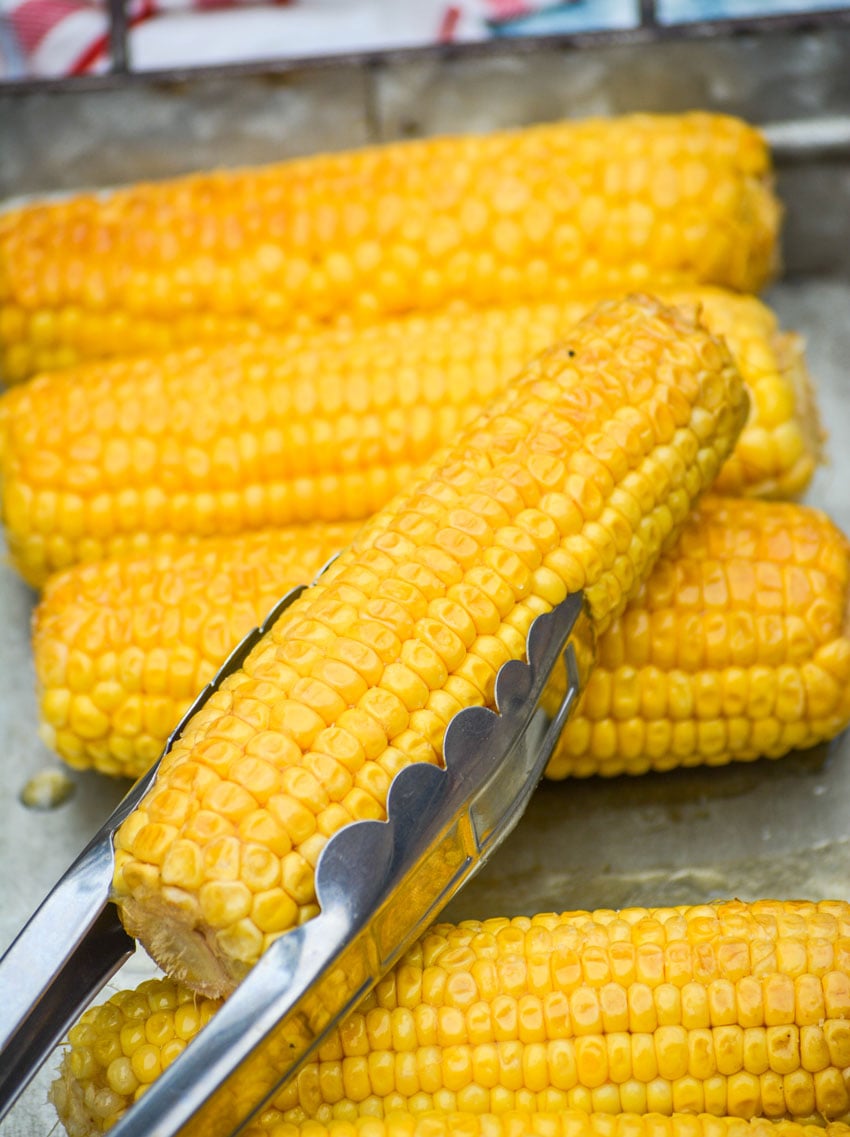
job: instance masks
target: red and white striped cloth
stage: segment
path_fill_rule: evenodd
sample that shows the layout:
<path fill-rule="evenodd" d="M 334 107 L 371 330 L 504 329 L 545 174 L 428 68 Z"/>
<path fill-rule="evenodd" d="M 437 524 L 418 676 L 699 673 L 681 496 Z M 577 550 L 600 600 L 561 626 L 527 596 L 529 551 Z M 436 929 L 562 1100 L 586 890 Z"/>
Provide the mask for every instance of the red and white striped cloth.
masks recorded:
<path fill-rule="evenodd" d="M 364 50 L 417 46 L 427 43 L 484 39 L 497 27 L 546 9 L 564 6 L 564 0 L 436 0 L 126 0 L 131 64 L 141 69 Z M 0 78 L 57 77 L 101 72 L 109 69 L 109 21 L 107 0 L 0 0 L 0 57 L 7 56 L 5 71 L 0 63 Z M 594 7 L 579 0 L 568 0 L 567 6 Z M 253 14 L 242 19 L 233 9 L 243 13 L 250 8 Z"/>
<path fill-rule="evenodd" d="M 0 19 L 4 23 L 7 37 L 16 49 L 28 75 L 40 77 L 70 76 L 101 71 L 108 68 L 109 16 L 106 0 L 0 0 Z M 131 29 L 154 17 L 181 11 L 203 11 L 256 2 L 256 0 L 127 0 L 127 24 Z M 287 4 L 290 0 L 274 0 L 274 3 Z"/>
<path fill-rule="evenodd" d="M 628 28 L 639 22 L 640 0 L 331 0 L 125 0 L 130 31 L 128 39 L 131 69 L 141 71 L 414 47 L 441 42 L 467 42 L 505 35 L 546 35 L 605 28 Z M 108 0 L 0 0 L 0 79 L 58 77 L 108 70 Z M 683 21 L 850 6 L 850 0 L 657 0 L 663 22 Z"/>

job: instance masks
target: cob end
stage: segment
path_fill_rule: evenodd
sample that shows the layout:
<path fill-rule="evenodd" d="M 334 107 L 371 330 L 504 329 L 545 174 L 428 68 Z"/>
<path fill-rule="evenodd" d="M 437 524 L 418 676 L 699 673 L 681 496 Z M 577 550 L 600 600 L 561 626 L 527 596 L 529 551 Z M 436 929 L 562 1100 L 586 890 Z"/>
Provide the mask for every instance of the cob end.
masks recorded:
<path fill-rule="evenodd" d="M 214 930 L 201 928 L 188 914 L 182 914 L 173 897 L 165 898 L 157 894 L 138 893 L 121 900 L 122 921 L 127 932 L 145 946 L 147 953 L 163 971 L 178 982 L 190 982 L 195 991 L 207 997 L 218 998 L 230 994 L 248 971 L 248 967 L 240 968 L 232 953 L 232 942 L 228 944 L 230 951 L 227 955 L 216 949 Z"/>

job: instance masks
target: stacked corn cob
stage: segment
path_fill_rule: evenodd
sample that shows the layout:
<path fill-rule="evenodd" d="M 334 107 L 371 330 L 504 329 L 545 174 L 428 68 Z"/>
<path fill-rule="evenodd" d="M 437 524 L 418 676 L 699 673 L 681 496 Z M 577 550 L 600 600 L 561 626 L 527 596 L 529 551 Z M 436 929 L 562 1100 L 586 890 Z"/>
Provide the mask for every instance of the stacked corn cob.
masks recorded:
<path fill-rule="evenodd" d="M 417 1115 L 393 1114 L 386 1118 L 362 1117 L 351 1123 L 310 1123 L 309 1127 L 279 1122 L 273 1111 L 268 1111 L 258 1122 L 244 1129 L 245 1137 L 304 1137 L 309 1131 L 309 1137 L 826 1137 L 847 1137 L 850 1127 L 839 1123 L 827 1126 L 809 1125 L 788 1121 L 772 1122 L 757 1118 L 749 1121 L 729 1117 L 715 1118 L 709 1115 L 677 1115 L 594 1114 L 579 1110 L 564 1110 L 557 1113 L 514 1111 L 498 1114 L 477 1115 L 454 1112 Z M 83 1111 L 78 1125 L 69 1119 L 65 1125 L 71 1137 L 85 1137 L 102 1131 Z"/>
<path fill-rule="evenodd" d="M 707 498 L 686 527 L 674 552 L 662 560 L 641 593 L 599 642 L 597 661 L 581 702 L 568 723 L 547 772 L 550 777 L 597 773 L 613 774 L 777 756 L 835 737 L 850 723 L 850 544 L 823 514 L 794 504 L 760 503 Z"/>
<path fill-rule="evenodd" d="M 850 953 L 850 905 L 843 903 L 729 902 L 705 906 L 568 913 L 435 926 L 413 947 L 257 1120 L 251 1134 L 319 1136 L 318 1122 L 336 1136 L 422 1133 L 499 1134 L 537 1132 L 551 1134 L 650 1133 L 671 1137 L 724 1136 L 727 1127 L 708 1118 L 789 1119 L 801 1124 L 838 1122 L 835 1133 L 850 1134 Z M 218 1006 L 165 978 L 114 996 L 75 1026 L 52 1098 L 72 1137 L 84 1137 L 105 1130 L 185 1047 Z M 600 1116 L 623 1113 L 654 1118 L 627 1123 Z M 384 1127 L 366 1118 L 393 1118 Z"/>
<path fill-rule="evenodd" d="M 10 553 L 25 579 L 40 587 L 48 574 L 70 564 L 186 537 L 238 532 L 317 519 L 365 518 L 401 489 L 417 465 L 454 437 L 531 357 L 563 336 L 591 305 L 586 299 L 463 315 L 420 316 L 367 329 L 272 340 L 71 369 L 15 389 L 0 399 L 0 466 L 3 514 Z M 708 329 L 726 339 L 751 394 L 750 420 L 716 484 L 721 492 L 787 497 L 805 489 L 819 456 L 820 433 L 798 337 L 779 331 L 773 313 L 756 299 L 706 287 L 667 291 L 669 302 L 699 306 Z"/>
<path fill-rule="evenodd" d="M 820 437 L 797 341 L 780 333 L 757 300 L 694 287 L 696 281 L 755 291 L 773 271 L 778 210 L 769 188 L 769 162 L 760 136 L 734 120 L 698 115 L 552 127 L 468 143 L 446 140 L 211 178 L 45 207 L 0 222 L 0 333 L 7 379 L 156 342 L 163 346 L 345 321 L 355 326 L 144 362 L 106 364 L 39 380 L 4 399 L 0 415 L 5 517 L 16 562 L 36 585 L 58 566 L 179 538 L 325 516 L 330 498 L 342 499 L 334 516 L 363 517 L 401 490 L 194 719 L 117 841 L 115 893 L 128 925 L 173 972 L 203 991 L 228 990 L 277 936 L 315 911 L 311 869 L 326 839 L 351 817 L 382 816 L 390 777 L 409 760 L 438 761 L 445 722 L 461 706 L 489 700 L 499 663 L 522 652 L 530 619 L 583 586 L 601 637 L 602 665 L 553 775 L 772 753 L 837 732 L 847 720 L 846 544 L 824 519 L 791 507 L 707 505 L 633 607 L 618 616 L 730 453 L 746 409 L 731 357 L 687 316 L 639 299 L 600 308 L 474 420 L 473 413 L 538 348 L 563 335 L 594 293 L 649 284 L 672 300 L 701 304 L 709 330 L 726 335 L 751 394 L 753 417 L 724 473 L 723 489 L 779 496 L 804 489 L 818 456 Z M 843 1079 L 848 972 L 835 940 L 848 921 L 842 905 L 784 911 L 769 906 L 725 916 L 712 972 L 707 911 L 596 917 L 582 958 L 552 929 L 553 958 L 526 971 L 484 949 L 479 968 L 464 945 L 442 988 L 429 960 L 417 990 L 459 993 L 423 1012 L 414 1065 L 379 1041 L 406 1028 L 369 1005 L 350 1054 L 344 1036 L 260 1128 L 367 1109 L 436 1107 L 453 1131 L 478 1131 L 466 1110 L 520 1108 L 511 1125 L 606 1133 L 594 1109 L 841 1118 L 848 1114 Z M 179 1028 L 128 999 L 140 1021 L 102 1039 L 93 1020 L 80 1027 L 55 1102 L 68 1124 L 83 1133 L 105 1128 L 195 1031 L 187 993 L 167 984 L 144 992 L 149 1007 L 184 1009 Z M 51 585 L 39 622 L 55 692 L 47 712 L 77 760 L 126 761 L 126 737 L 104 739 L 124 678 L 115 650 L 88 665 L 103 628 L 86 622 L 73 647 L 51 637 L 50 599 L 81 585 L 83 568 Z M 315 370 L 362 377 L 378 358 L 403 380 L 399 393 L 357 380 L 340 429 L 282 431 L 280 417 L 315 416 Z M 669 648 L 671 577 L 683 606 L 715 608 L 725 587 L 733 609 L 689 620 L 704 649 L 673 661 Z M 234 381 L 222 408 L 238 429 L 219 445 L 205 399 L 211 374 Z M 483 350 L 434 359 L 433 338 L 449 327 L 488 337 Z M 164 433 L 172 408 L 192 422 L 195 449 L 138 436 L 142 421 Z M 716 650 L 720 626 L 742 628 L 739 604 L 763 634 L 752 660 L 734 635 L 726 658 Z M 381 326 L 383 316 L 453 304 L 477 309 L 495 302 L 525 305 L 496 313 L 420 316 Z M 623 979 L 634 924 L 634 987 L 601 981 L 598 925 L 615 928 L 606 976 Z M 417 482 L 408 483 L 412 466 L 467 422 L 466 434 Z M 441 401 L 471 375 L 470 404 L 417 407 L 436 374 Z M 62 482 L 63 422 L 89 414 Z M 673 983 L 660 982 L 653 948 L 668 932 Z M 124 420 L 137 437 L 97 439 L 88 426 Z M 662 701 L 654 687 L 659 661 L 679 666 Z M 783 569 L 761 563 L 783 544 L 776 527 L 793 532 Z M 168 406 L 168 383 L 183 383 L 202 400 Z M 376 432 L 361 411 L 397 398 Z M 392 422 L 408 428 L 383 455 L 374 454 Z M 465 1025 L 466 994 L 494 1004 Z M 181 264 L 180 241 L 198 232 L 201 252 Z M 335 378 L 320 399 L 339 407 L 346 384 Z M 386 981 L 407 1010 L 406 971 Z M 75 251 L 66 272 L 52 258 L 61 240 Z M 583 970 L 605 998 L 570 985 Z M 719 557 L 716 569 L 693 570 L 706 549 Z M 282 385 L 274 353 L 294 353 Z M 736 545 L 717 536 L 734 514 Z M 224 224 L 211 220 L 219 202 L 229 202 Z M 115 403 L 126 377 L 136 396 Z M 141 561 L 117 569 L 136 582 Z M 568 1034 L 545 1033 L 560 1014 Z M 200 565 L 202 546 L 179 555 Z M 99 1012 L 114 1028 L 123 1011 Z M 535 974 L 556 980 L 537 993 Z M 94 272 L 80 267 L 97 250 Z"/>
<path fill-rule="evenodd" d="M 770 157 L 758 132 L 733 118 L 698 114 L 565 124 L 465 141 L 448 139 L 137 188 L 12 212 L 0 221 L 0 343 L 5 343 L 8 378 L 21 378 L 33 367 L 129 351 L 169 329 L 170 342 L 220 339 L 239 326 L 327 324 L 332 311 L 313 299 L 334 294 L 333 314 L 366 325 L 391 312 L 420 309 L 407 320 L 223 347 L 46 376 L 6 396 L 0 407 L 3 512 L 11 554 L 28 580 L 40 586 L 57 567 L 126 550 L 321 516 L 365 516 L 402 486 L 416 463 L 454 434 L 525 359 L 563 333 L 591 302 L 573 295 L 649 281 L 675 303 L 698 303 L 711 330 L 726 336 L 751 392 L 752 418 L 719 479 L 721 490 L 783 495 L 804 489 L 818 458 L 820 434 L 797 338 L 779 332 L 772 316 L 757 300 L 692 282 L 756 289 L 775 269 L 779 207 L 770 189 Z M 110 651 L 96 676 L 72 662 L 71 680 L 47 695 L 48 715 L 69 755 L 96 748 L 98 762 L 113 767 L 128 756 L 127 741 L 103 745 L 104 716 L 115 710 L 115 659 Z M 488 312 L 428 315 L 428 310 L 457 300 L 472 308 L 521 298 L 526 304 Z M 312 263 L 309 294 L 290 304 L 284 297 L 304 256 Z M 40 639 L 48 677 L 63 671 L 67 646 Z M 372 269 L 377 235 L 382 261 L 364 290 L 356 274 Z M 152 733 L 149 710 L 142 749 L 149 755 L 165 724 Z M 455 255 L 444 241 L 453 225 L 465 237 Z M 156 688 L 161 659 L 144 667 Z M 54 255 L 58 244 L 73 251 L 67 265 Z M 137 709 L 122 719 L 125 729 L 138 720 Z"/>
<path fill-rule="evenodd" d="M 847 541 L 823 514 L 802 505 L 711 498 L 692 513 L 675 548 L 661 558 L 646 585 L 599 641 L 595 670 L 547 771 L 549 777 L 630 772 L 783 754 L 833 737 L 850 721 L 850 558 Z M 138 777 L 158 756 L 169 734 L 198 690 L 209 681 L 232 645 L 261 621 L 282 589 L 311 578 L 326 558 L 354 538 L 355 524 L 319 525 L 209 540 L 184 549 L 118 557 L 78 566 L 51 578 L 35 614 L 33 642 L 45 741 L 71 765 L 129 777 Z"/>
<path fill-rule="evenodd" d="M 262 326 L 282 329 L 341 318 L 367 323 L 388 315 L 458 303 L 473 307 L 604 289 L 623 289 L 700 281 L 756 292 L 775 269 L 779 210 L 770 186 L 770 157 L 759 132 L 731 117 L 696 113 L 682 116 L 641 115 L 549 125 L 475 138 L 435 139 L 290 162 L 261 169 L 203 175 L 113 192 L 106 201 L 94 194 L 10 212 L 0 218 L 0 374 L 9 382 L 95 356 L 233 338 Z"/>

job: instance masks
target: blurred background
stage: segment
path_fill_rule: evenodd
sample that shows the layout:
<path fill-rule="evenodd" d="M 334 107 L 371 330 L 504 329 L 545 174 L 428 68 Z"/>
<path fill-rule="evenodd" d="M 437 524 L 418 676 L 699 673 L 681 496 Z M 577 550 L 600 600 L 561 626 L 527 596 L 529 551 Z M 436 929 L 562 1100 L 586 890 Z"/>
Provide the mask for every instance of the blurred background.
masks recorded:
<path fill-rule="evenodd" d="M 648 25 L 671 29 L 684 24 L 775 18 L 850 8 L 850 0 L 564 0 L 353 0 L 16 0 L 0 0 L 0 82 L 54 79 L 124 71 L 145 72 L 407 50 L 438 44 L 474 44 L 507 37 L 570 36 L 618 31 L 629 34 Z"/>

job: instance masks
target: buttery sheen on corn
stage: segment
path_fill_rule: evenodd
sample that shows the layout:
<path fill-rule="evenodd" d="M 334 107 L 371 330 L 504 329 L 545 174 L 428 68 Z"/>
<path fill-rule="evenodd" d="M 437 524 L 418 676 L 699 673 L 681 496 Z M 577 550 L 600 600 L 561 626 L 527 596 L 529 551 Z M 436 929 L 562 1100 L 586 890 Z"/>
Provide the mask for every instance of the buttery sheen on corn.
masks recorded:
<path fill-rule="evenodd" d="M 850 721 L 850 549 L 846 538 L 821 512 L 801 505 L 708 498 L 691 514 L 674 549 L 661 557 L 640 593 L 599 640 L 595 670 L 546 773 L 551 777 L 629 772 L 781 754 L 835 737 Z M 354 537 L 355 524 L 316 524 L 299 529 L 201 541 L 194 546 L 77 566 L 51 578 L 33 617 L 33 650 L 39 688 L 42 738 L 70 765 L 136 778 L 158 757 L 169 734 L 198 690 L 209 680 L 235 642 L 264 619 L 279 590 L 309 580 L 327 557 Z"/>
<path fill-rule="evenodd" d="M 225 340 L 261 329 L 321 324 L 344 318 L 360 323 L 457 302 L 473 307 L 562 294 L 699 281 L 757 292 L 776 268 L 779 207 L 771 189 L 771 163 L 765 140 L 756 129 L 735 118 L 699 112 L 563 122 L 477 137 L 440 138 L 379 146 L 353 153 L 315 156 L 256 169 L 221 171 L 24 207 L 0 216 L 0 373 L 7 383 L 93 357 L 135 353 L 182 344 Z"/>
<path fill-rule="evenodd" d="M 728 1135 L 700 1116 L 846 1123 L 850 1114 L 850 906 L 843 902 L 763 901 L 748 904 L 732 901 L 707 905 L 576 912 L 436 925 L 415 943 L 350 1017 L 323 1043 L 314 1059 L 274 1097 L 256 1132 L 295 1137 L 295 1131 L 274 1125 L 304 1126 L 304 1137 L 317 1135 L 307 1119 L 329 1126 L 403 1114 L 411 1127 L 417 1115 L 562 1114 L 573 1109 L 612 1116 L 601 1132 L 620 1133 L 617 1115 L 692 1115 L 689 1121 L 631 1120 L 623 1135 L 679 1137 L 707 1126 L 706 1137 Z M 190 1042 L 218 1005 L 165 978 L 115 995 L 101 1007 L 89 1009 L 73 1029 L 52 1098 L 73 1137 L 106 1129 Z M 457 1132 L 491 1134 L 483 1117 Z"/>
<path fill-rule="evenodd" d="M 675 1114 L 670 1116 L 655 1114 L 594 1114 L 578 1109 L 533 1113 L 526 1110 L 513 1110 L 497 1114 L 446 1113 L 435 1111 L 425 1114 L 394 1113 L 386 1118 L 360 1117 L 351 1122 L 333 1121 L 325 1125 L 312 1121 L 302 1124 L 281 1121 L 278 1110 L 268 1109 L 243 1131 L 245 1137 L 850 1137 L 850 1126 L 839 1122 L 826 1126 L 788 1121 L 773 1122 L 759 1118 L 748 1120 L 708 1115 Z M 58 1084 L 53 1091 L 69 1137 L 90 1137 L 105 1131 L 83 1106 L 67 1106 Z"/>
<path fill-rule="evenodd" d="M 382 1119 L 363 1117 L 350 1122 L 331 1122 L 326 1126 L 312 1122 L 303 1124 L 280 1123 L 273 1109 L 262 1115 L 256 1124 L 245 1131 L 245 1137 L 849 1137 L 850 1125 L 835 1123 L 826 1127 L 789 1121 L 772 1122 L 761 1119 L 716 1118 L 710 1115 L 675 1114 L 668 1117 L 660 1114 L 594 1114 L 574 1109 L 554 1113 L 519 1110 L 483 1115 L 458 1112 L 444 1113 L 437 1111 L 424 1115 L 412 1115 L 401 1112 Z"/>
<path fill-rule="evenodd" d="M 446 723 L 463 706 L 489 703 L 496 670 L 509 658 L 523 656 L 530 621 L 574 591 L 584 589 L 591 615 L 600 631 L 622 609 L 726 457 L 746 416 L 746 394 L 727 349 L 689 316 L 644 297 L 602 304 L 575 328 L 568 340 L 540 355 L 418 480 L 362 528 L 354 543 L 281 617 L 245 661 L 193 718 L 163 764 L 149 793 L 116 833 L 114 895 L 128 929 L 166 970 L 208 994 L 230 990 L 276 937 L 316 912 L 313 867 L 329 836 L 354 819 L 383 817 L 388 786 L 396 771 L 413 761 L 439 762 Z"/>
<path fill-rule="evenodd" d="M 184 537 L 232 533 L 316 519 L 366 518 L 402 488 L 418 464 L 455 436 L 530 358 L 564 336 L 589 308 L 588 300 L 568 300 L 483 312 L 421 315 L 363 328 L 257 340 L 210 350 L 199 348 L 144 359 L 93 364 L 39 378 L 0 397 L 0 490 L 7 545 L 14 563 L 29 583 L 40 587 L 48 574 L 71 564 Z M 665 301 L 699 306 L 707 329 L 725 338 L 750 394 L 750 417 L 715 486 L 720 492 L 782 497 L 800 493 L 809 482 L 820 456 L 821 432 L 798 336 L 779 329 L 774 313 L 756 298 L 705 287 L 667 291 Z"/>
<path fill-rule="evenodd" d="M 187 707 L 243 636 L 263 621 L 270 609 L 291 588 L 310 581 L 330 557 L 350 543 L 358 529 L 357 523 L 316 523 L 226 538 L 212 538 L 193 545 L 117 557 L 78 566 L 50 578 L 33 618 L 33 650 L 39 687 L 42 737 L 70 765 L 136 779 L 155 761 Z"/>
<path fill-rule="evenodd" d="M 850 544 L 821 511 L 786 503 L 753 502 L 706 497 L 687 521 L 674 550 L 661 558 L 638 595 L 599 640 L 596 661 L 578 706 L 568 722 L 547 770 L 548 777 L 623 773 L 778 756 L 833 738 L 850 723 Z"/>

